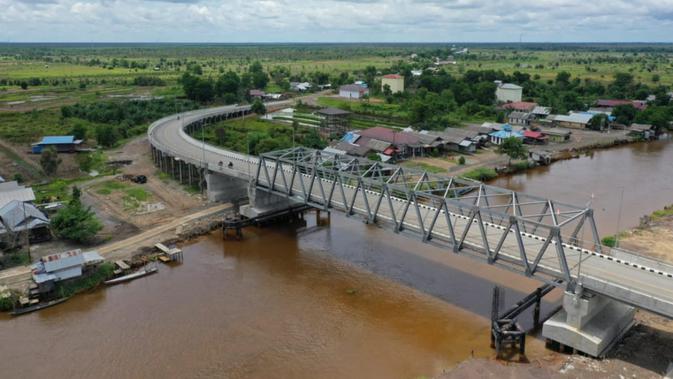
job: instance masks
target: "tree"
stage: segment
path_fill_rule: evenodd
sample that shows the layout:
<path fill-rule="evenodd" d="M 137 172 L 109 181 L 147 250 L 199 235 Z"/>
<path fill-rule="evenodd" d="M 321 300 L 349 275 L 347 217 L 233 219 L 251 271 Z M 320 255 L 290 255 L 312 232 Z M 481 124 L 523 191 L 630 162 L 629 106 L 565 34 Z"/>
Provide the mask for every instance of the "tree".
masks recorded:
<path fill-rule="evenodd" d="M 88 207 L 83 206 L 80 199 L 81 193 L 77 186 L 73 187 L 72 198 L 68 204 L 63 208 L 52 218 L 51 223 L 52 229 L 58 237 L 79 243 L 89 243 L 102 228 L 102 225 L 96 217 L 94 212 Z"/>
<path fill-rule="evenodd" d="M 636 115 L 637 111 L 632 105 L 628 104 L 626 105 L 619 105 L 613 108 L 612 115 L 616 118 L 616 122 L 620 124 L 626 125 L 630 125 L 633 121 Z"/>
<path fill-rule="evenodd" d="M 603 114 L 595 114 L 591 119 L 588 126 L 591 130 L 595 130 L 598 131 L 603 130 L 603 128 L 607 125 L 608 119 L 607 115 Z"/>
<path fill-rule="evenodd" d="M 251 107 L 251 111 L 259 115 L 263 115 L 266 114 L 266 108 L 262 101 L 260 99 L 256 99 L 253 103 Z"/>
<path fill-rule="evenodd" d="M 557 74 L 555 81 L 558 86 L 562 88 L 567 88 L 570 83 L 571 74 L 565 71 L 562 71 Z"/>
<path fill-rule="evenodd" d="M 42 168 L 46 175 L 50 176 L 56 173 L 58 167 L 62 161 L 58 156 L 57 150 L 53 147 L 46 147 L 42 152 L 40 159 L 40 163 Z"/>
<path fill-rule="evenodd" d="M 96 128 L 96 139 L 98 144 L 105 147 L 111 147 L 116 144 L 119 137 L 117 131 L 113 125 L 105 124 L 107 125 L 101 125 Z"/>
<path fill-rule="evenodd" d="M 77 122 L 72 128 L 70 132 L 77 140 L 85 140 L 87 135 L 88 130 L 86 126 L 82 123 L 81 122 Z"/>
<path fill-rule="evenodd" d="M 511 163 L 512 159 L 525 159 L 528 155 L 527 150 L 523 144 L 522 140 L 518 138 L 514 137 L 510 137 L 503 140 L 502 144 L 498 148 L 498 153 L 502 154 L 506 154 L 509 158 L 508 166 L 512 164 Z"/>
<path fill-rule="evenodd" d="M 393 94 L 392 93 L 390 86 L 387 84 L 386 83 L 383 87 L 383 95 L 387 97 L 389 97 Z"/>

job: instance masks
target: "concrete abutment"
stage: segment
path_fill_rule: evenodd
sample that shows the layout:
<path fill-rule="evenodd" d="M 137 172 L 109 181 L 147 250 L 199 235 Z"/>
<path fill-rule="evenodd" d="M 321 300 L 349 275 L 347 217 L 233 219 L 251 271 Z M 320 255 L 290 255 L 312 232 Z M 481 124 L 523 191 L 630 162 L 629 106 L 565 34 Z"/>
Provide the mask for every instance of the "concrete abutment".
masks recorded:
<path fill-rule="evenodd" d="M 563 307 L 543 324 L 542 334 L 545 338 L 559 344 L 569 347 L 593 357 L 604 357 L 612 346 L 630 329 L 634 322 L 635 308 L 603 296 L 579 289 L 576 294 L 566 290 L 563 300 Z"/>

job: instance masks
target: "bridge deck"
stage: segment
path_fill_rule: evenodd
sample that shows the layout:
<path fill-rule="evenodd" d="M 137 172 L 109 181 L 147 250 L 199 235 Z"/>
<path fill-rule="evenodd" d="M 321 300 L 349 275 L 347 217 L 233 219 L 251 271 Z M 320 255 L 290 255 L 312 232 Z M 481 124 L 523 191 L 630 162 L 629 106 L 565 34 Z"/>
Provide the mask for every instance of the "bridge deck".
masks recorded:
<path fill-rule="evenodd" d="M 436 177 L 425 192 L 415 193 L 407 187 L 375 184 L 382 181 L 369 173 L 369 180 L 354 180 L 347 167 L 324 165 L 318 168 L 315 161 L 300 161 L 295 154 L 290 154 L 290 159 L 281 159 L 287 152 L 264 155 L 262 159 L 213 147 L 189 137 L 183 130 L 184 126 L 223 113 L 240 111 L 245 108 L 230 106 L 184 114 L 178 119 L 175 115 L 158 121 L 150 127 L 149 138 L 154 147 L 170 155 L 196 165 L 206 166 L 211 171 L 256 180 L 257 187 L 319 208 L 336 210 L 351 214 L 358 214 L 396 230 L 415 234 L 424 240 L 429 240 L 526 275 L 532 275 L 544 280 L 562 279 L 573 284 L 579 280 L 586 289 L 673 319 L 673 272 L 667 264 L 648 265 L 646 260 L 622 252 L 617 260 L 594 240 L 588 244 L 578 240 L 577 233 L 567 232 L 568 227 L 579 231 L 584 220 L 592 221 L 590 210 L 550 202 L 533 217 L 521 210 L 527 205 L 523 199 L 518 204 L 504 203 L 494 187 L 478 187 L 461 196 L 457 192 L 470 184 L 461 183 L 464 187 L 438 186 Z M 444 190 L 444 196 L 436 195 L 438 189 Z M 305 154 L 316 154 L 303 148 Z M 493 204 L 484 205 L 490 198 Z"/>

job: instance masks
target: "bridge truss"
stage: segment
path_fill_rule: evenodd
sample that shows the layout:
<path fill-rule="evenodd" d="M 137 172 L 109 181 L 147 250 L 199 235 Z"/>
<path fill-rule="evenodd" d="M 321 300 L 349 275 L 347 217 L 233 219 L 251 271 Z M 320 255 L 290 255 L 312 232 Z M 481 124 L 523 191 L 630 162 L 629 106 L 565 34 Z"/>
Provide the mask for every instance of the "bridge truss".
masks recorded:
<path fill-rule="evenodd" d="M 456 253 L 467 247 L 482 254 L 489 263 L 500 261 L 515 266 L 529 276 L 542 272 L 564 280 L 570 285 L 574 281 L 566 253 L 567 247 L 579 252 L 579 247 L 592 248 L 596 253 L 601 253 L 601 245 L 592 209 L 563 203 L 485 184 L 464 178 L 438 175 L 419 170 L 364 159 L 332 154 L 317 150 L 299 147 L 261 154 L 254 179 L 258 188 L 300 201 L 319 209 L 344 211 L 347 215 L 360 214 L 371 222 L 391 225 L 396 232 L 405 231 L 415 232 L 425 241 L 440 240 L 450 244 Z M 590 228 L 592 241 L 582 242 L 580 236 L 585 226 Z M 556 264 L 548 265 L 550 255 L 555 255 Z M 532 238 L 540 242 L 536 246 L 529 243 Z"/>

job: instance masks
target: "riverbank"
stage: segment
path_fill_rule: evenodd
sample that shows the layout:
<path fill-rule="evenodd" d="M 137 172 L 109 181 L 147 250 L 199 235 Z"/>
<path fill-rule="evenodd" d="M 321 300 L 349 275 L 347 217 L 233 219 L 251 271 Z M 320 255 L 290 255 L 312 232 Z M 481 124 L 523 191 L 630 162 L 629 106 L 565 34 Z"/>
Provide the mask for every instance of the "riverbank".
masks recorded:
<path fill-rule="evenodd" d="M 437 378 L 450 379 L 467 377 L 544 378 L 549 379 L 587 377 L 640 378 L 660 378 L 673 370 L 673 321 L 647 312 L 638 311 L 636 315 L 636 325 L 628 332 L 624 338 L 604 360 L 596 360 L 576 355 L 570 356 L 558 355 L 527 364 L 505 363 L 492 360 L 476 359 L 463 362 L 450 372 Z M 642 255 L 673 263 L 673 204 L 641 218 L 639 226 L 619 233 L 619 246 L 624 249 L 637 252 Z"/>
<path fill-rule="evenodd" d="M 505 155 L 497 153 L 497 146 L 491 146 L 484 149 L 478 149 L 475 154 L 462 155 L 465 159 L 465 164 L 459 164 L 459 155 L 444 157 L 422 157 L 409 160 L 405 165 L 429 170 L 435 173 L 446 173 L 453 176 L 464 176 L 474 179 L 487 181 L 500 177 L 522 172 L 540 165 L 536 164 L 527 164 L 527 161 L 514 161 L 512 165 L 508 165 L 509 158 Z M 564 129 L 572 133 L 569 141 L 561 142 L 550 142 L 544 145 L 526 145 L 528 150 L 549 156 L 551 163 L 577 158 L 583 155 L 632 143 L 639 142 L 634 138 L 628 135 L 627 131 L 598 132 L 589 130 Z M 471 125 L 467 128 L 476 128 L 480 126 Z"/>
<path fill-rule="evenodd" d="M 208 208 L 177 218 L 172 221 L 120 241 L 109 243 L 93 249 L 97 251 L 108 261 L 113 261 L 121 259 L 131 259 L 136 255 L 149 253 L 156 243 L 179 243 L 210 232 L 222 222 L 223 214 L 233 208 L 231 204 L 218 204 Z M 21 292 L 25 292 L 32 282 L 30 266 L 22 266 L 0 271 L 0 284 Z"/>

